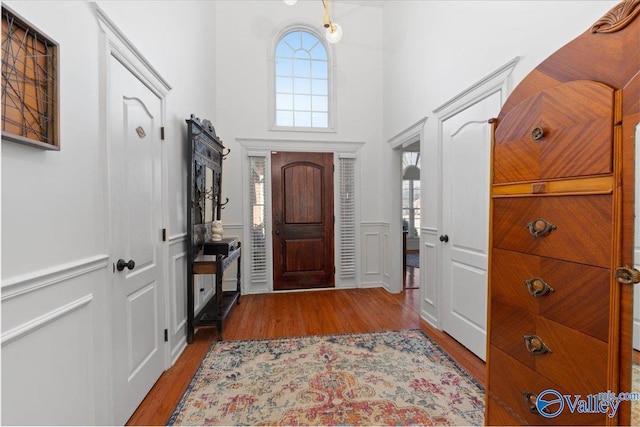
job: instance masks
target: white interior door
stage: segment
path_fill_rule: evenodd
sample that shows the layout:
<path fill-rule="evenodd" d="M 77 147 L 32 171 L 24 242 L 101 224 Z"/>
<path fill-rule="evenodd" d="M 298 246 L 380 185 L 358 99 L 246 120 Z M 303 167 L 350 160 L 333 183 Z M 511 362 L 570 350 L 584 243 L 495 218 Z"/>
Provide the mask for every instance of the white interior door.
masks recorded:
<path fill-rule="evenodd" d="M 110 69 L 109 132 L 112 252 L 113 272 L 113 331 L 116 384 L 114 394 L 116 413 L 115 423 L 121 425 L 125 423 L 164 370 L 164 301 L 162 281 L 162 158 L 160 134 L 161 122 L 161 100 L 112 56 Z M 118 260 L 122 263 L 132 261 L 136 264 L 123 267 L 119 272 Z"/>
<path fill-rule="evenodd" d="M 484 360 L 486 351 L 487 283 L 490 178 L 491 126 L 487 121 L 500 111 L 500 95 L 497 93 L 461 111 L 443 122 L 443 178 L 442 232 L 440 238 L 442 250 L 442 327 L 447 333 Z"/>

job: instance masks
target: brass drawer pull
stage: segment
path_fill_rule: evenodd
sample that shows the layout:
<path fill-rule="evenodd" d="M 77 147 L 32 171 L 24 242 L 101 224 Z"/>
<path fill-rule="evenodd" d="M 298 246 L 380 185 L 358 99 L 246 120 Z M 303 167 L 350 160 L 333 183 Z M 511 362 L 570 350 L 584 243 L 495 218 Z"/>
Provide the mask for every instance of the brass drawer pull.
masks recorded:
<path fill-rule="evenodd" d="M 543 237 L 549 233 L 553 230 L 557 229 L 557 226 L 541 218 L 537 218 L 526 225 L 531 235 L 537 238 Z"/>
<path fill-rule="evenodd" d="M 535 356 L 539 355 L 543 355 L 547 353 L 552 353 L 551 349 L 547 346 L 539 336 L 535 335 L 524 335 L 524 339 L 526 347 L 530 354 Z"/>
<path fill-rule="evenodd" d="M 533 129 L 531 133 L 531 136 L 534 141 L 537 141 L 543 138 L 545 133 L 543 128 L 538 126 Z"/>
<path fill-rule="evenodd" d="M 620 267 L 615 270 L 615 277 L 618 282 L 622 284 L 631 284 L 640 283 L 640 271 L 634 268 L 628 267 Z"/>
<path fill-rule="evenodd" d="M 521 393 L 524 398 L 525 404 L 530 412 L 534 414 L 539 414 L 536 403 L 537 399 L 537 395 L 534 393 L 523 391 Z"/>
<path fill-rule="evenodd" d="M 521 393 L 524 399 L 525 404 L 530 413 L 540 415 L 537 406 L 537 400 L 538 396 L 534 393 L 523 391 Z M 551 414 L 551 413 L 548 407 L 545 407 L 541 410 L 546 414 Z"/>
<path fill-rule="evenodd" d="M 524 281 L 531 295 L 535 297 L 541 297 L 546 295 L 551 292 L 555 292 L 555 289 L 548 285 L 543 279 L 539 278 L 535 278 Z"/>

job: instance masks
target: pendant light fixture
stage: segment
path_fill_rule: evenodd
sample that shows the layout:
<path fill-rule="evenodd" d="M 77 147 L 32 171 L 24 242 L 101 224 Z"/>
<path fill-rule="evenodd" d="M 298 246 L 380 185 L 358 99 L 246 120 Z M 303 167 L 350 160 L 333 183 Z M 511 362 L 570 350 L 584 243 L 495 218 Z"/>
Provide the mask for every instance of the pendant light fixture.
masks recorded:
<path fill-rule="evenodd" d="M 336 23 L 331 21 L 329 10 L 329 0 L 321 0 L 323 5 L 324 12 L 323 19 L 323 24 L 326 31 L 325 36 L 328 42 L 333 43 L 337 43 L 341 40 L 343 33 L 342 29 L 340 25 Z M 284 3 L 290 6 L 294 5 L 298 0 L 283 0 Z"/>
<path fill-rule="evenodd" d="M 324 27 L 326 28 L 326 32 L 325 36 L 327 40 L 331 43 L 337 43 L 341 40 L 343 33 L 342 29 L 340 25 L 336 23 L 331 21 L 329 11 L 329 0 L 322 0 L 323 5 L 324 9 Z"/>

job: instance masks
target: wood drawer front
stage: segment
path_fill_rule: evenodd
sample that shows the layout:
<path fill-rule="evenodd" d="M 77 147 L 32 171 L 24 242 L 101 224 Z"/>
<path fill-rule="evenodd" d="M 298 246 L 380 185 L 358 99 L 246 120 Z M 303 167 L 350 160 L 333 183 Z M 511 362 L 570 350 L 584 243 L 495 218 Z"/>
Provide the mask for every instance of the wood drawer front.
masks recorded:
<path fill-rule="evenodd" d="M 589 175 L 606 174 L 612 172 L 612 147 L 614 115 L 614 90 L 606 85 L 591 81 L 574 81 L 546 89 L 524 100 L 510 111 L 498 125 L 495 133 L 494 160 L 494 183 L 504 183 Z M 538 126 L 545 134 L 538 140 L 533 140 L 532 133 Z"/>
<path fill-rule="evenodd" d="M 493 201 L 493 246 L 499 248 L 602 267 L 610 268 L 612 244 L 612 195 L 527 197 L 498 198 Z M 558 227 L 543 237 L 533 237 L 526 225 L 540 217 Z"/>
<path fill-rule="evenodd" d="M 491 322 L 490 339 L 491 345 L 499 348 L 524 365 L 558 385 L 570 390 L 574 387 L 594 393 L 606 390 L 607 343 L 522 309 L 520 307 L 494 300 L 491 305 Z M 527 350 L 524 337 L 536 335 L 552 350 L 549 354 L 533 355 Z M 590 375 L 584 375 L 587 371 Z"/>
<path fill-rule="evenodd" d="M 494 249 L 491 258 L 491 289 L 492 301 L 503 301 L 554 321 L 603 341 L 608 341 L 610 281 L 610 270 L 603 268 L 499 249 Z M 542 278 L 554 291 L 543 296 L 533 297 L 524 282 L 534 278 Z"/>
<path fill-rule="evenodd" d="M 489 397 L 497 400 L 518 418 L 523 419 L 526 423 L 534 425 L 600 425 L 605 424 L 607 416 L 603 414 L 571 413 L 566 406 L 562 413 L 553 418 L 547 418 L 539 414 L 531 413 L 528 408 L 522 393 L 523 391 L 537 394 L 549 389 L 555 390 L 561 393 L 570 395 L 579 394 L 585 396 L 601 391 L 572 389 L 568 390 L 562 388 L 525 366 L 496 347 L 491 345 L 489 361 L 489 380 L 488 389 Z M 490 420 L 485 420 L 486 424 L 491 424 Z"/>
<path fill-rule="evenodd" d="M 576 389 L 590 394 L 607 391 L 607 373 L 608 347 L 606 343 L 539 316 L 536 325 L 536 333 L 552 351 L 544 355 L 532 356 L 535 360 L 535 371 L 548 379 L 573 393 Z"/>
<path fill-rule="evenodd" d="M 486 403 L 487 407 L 485 413 L 486 414 L 485 425 L 490 426 L 514 426 L 526 424 L 526 421 L 517 416 L 513 411 L 499 403 L 496 399 L 491 398 L 487 398 Z"/>
<path fill-rule="evenodd" d="M 523 337 L 527 335 L 536 335 L 536 321 L 537 315 L 531 312 L 524 310 L 517 306 L 498 301 L 492 301 L 491 308 L 491 318 L 490 341 L 491 345 L 495 346 L 511 356 L 530 369 L 535 370 L 535 358 L 527 351 Z"/>

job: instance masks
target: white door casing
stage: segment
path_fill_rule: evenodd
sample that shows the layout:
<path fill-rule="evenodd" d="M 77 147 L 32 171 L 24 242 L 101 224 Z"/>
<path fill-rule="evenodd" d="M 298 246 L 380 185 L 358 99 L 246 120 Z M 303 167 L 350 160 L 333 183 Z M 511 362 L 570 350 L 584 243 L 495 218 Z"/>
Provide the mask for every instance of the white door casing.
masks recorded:
<path fill-rule="evenodd" d="M 388 247 L 385 252 L 391 256 L 384 256 L 388 260 L 388 278 L 387 289 L 391 292 L 395 293 L 403 291 L 403 279 L 404 269 L 402 245 L 402 202 L 402 179 L 403 175 L 402 162 L 403 149 L 419 142 L 421 158 L 424 159 L 423 144 L 425 123 L 427 122 L 427 117 L 423 117 L 406 129 L 391 138 L 387 142 L 392 150 L 389 160 L 392 162 L 390 180 L 394 183 L 390 188 L 390 198 L 389 203 L 396 208 L 391 210 L 390 225 L 388 232 Z M 423 240 L 424 231 L 421 226 L 420 240 Z M 423 287 L 421 294 L 425 293 Z M 421 218 L 425 218 L 422 214 L 421 209 Z M 422 159 L 420 168 L 422 169 Z M 423 182 L 421 173 L 421 183 Z M 423 296 L 420 301 L 424 301 Z"/>
<path fill-rule="evenodd" d="M 111 202 L 111 218 L 113 278 L 113 304 L 112 308 L 114 351 L 116 424 L 125 423 L 164 370 L 166 349 L 163 336 L 165 305 L 163 284 L 162 221 L 162 162 L 160 133 L 161 123 L 161 100 L 116 59 L 112 57 L 110 66 L 109 127 L 110 142 L 109 146 Z M 121 271 L 116 267 L 119 259 L 135 262 L 134 268 L 125 267 Z"/>
<path fill-rule="evenodd" d="M 443 122 L 443 168 L 442 239 L 443 316 L 442 321 L 443 329 L 484 360 L 486 351 L 486 336 L 488 247 L 491 129 L 488 119 L 500 111 L 500 93 L 494 94 L 452 116 Z"/>

